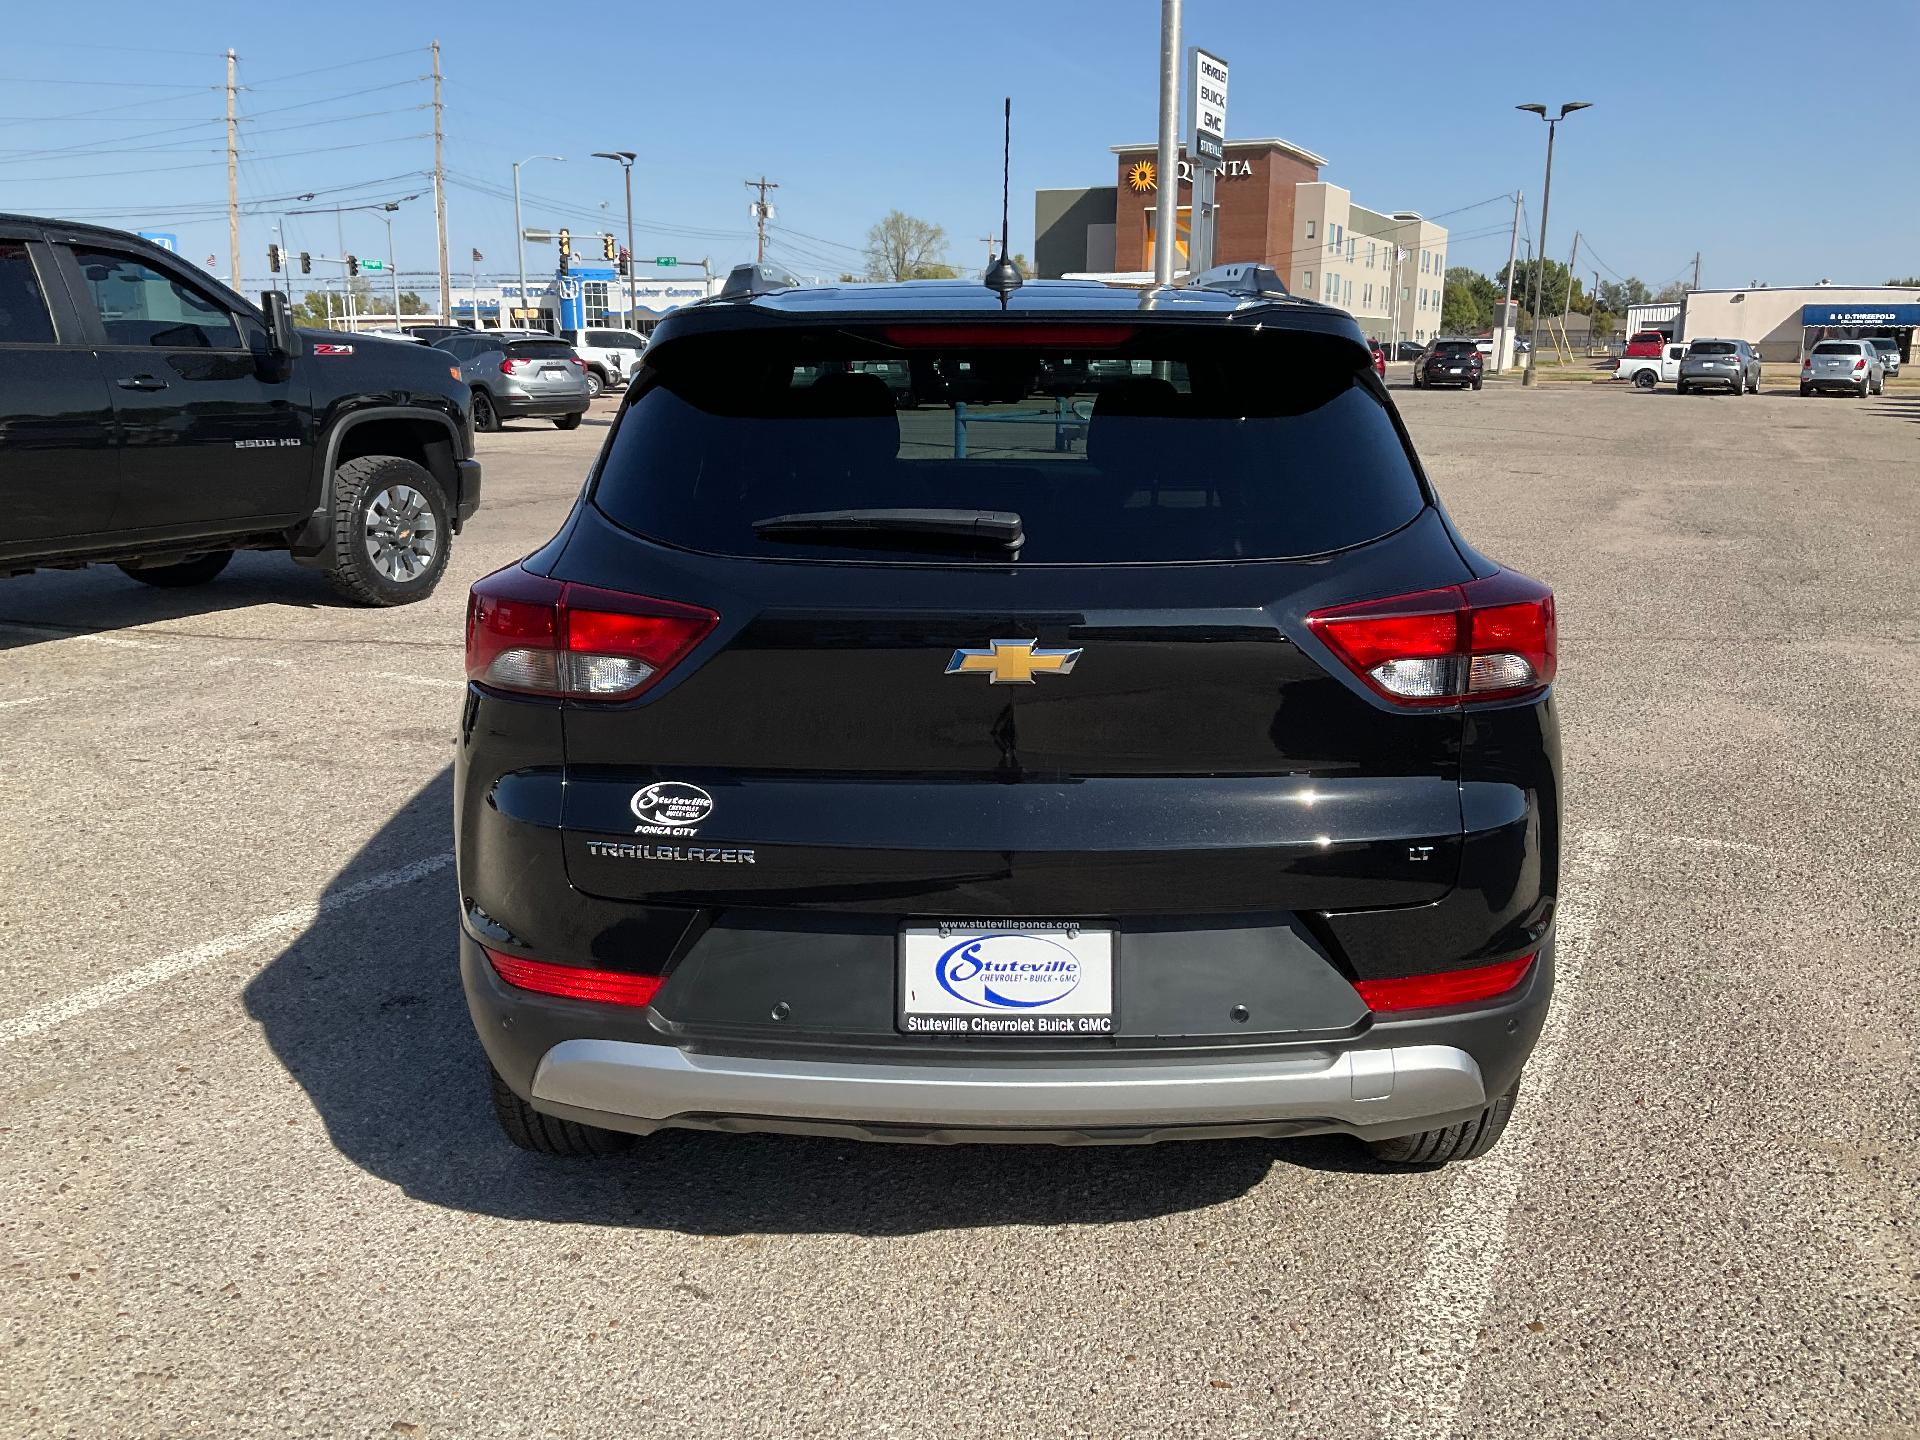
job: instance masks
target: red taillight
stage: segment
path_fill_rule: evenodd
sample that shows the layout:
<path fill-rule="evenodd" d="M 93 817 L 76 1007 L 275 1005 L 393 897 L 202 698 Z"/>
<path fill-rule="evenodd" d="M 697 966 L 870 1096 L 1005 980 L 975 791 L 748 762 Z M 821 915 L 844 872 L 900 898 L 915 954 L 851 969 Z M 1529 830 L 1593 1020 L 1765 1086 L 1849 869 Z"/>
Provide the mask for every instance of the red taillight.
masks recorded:
<path fill-rule="evenodd" d="M 1354 981 L 1354 987 L 1371 1011 L 1378 1012 L 1414 1010 L 1486 1001 L 1510 992 L 1523 981 L 1537 957 L 1531 953 L 1512 960 L 1477 967 L 1379 980 Z"/>
<path fill-rule="evenodd" d="M 512 375 L 516 373 L 518 362 L 510 358 L 502 360 L 499 367 L 500 373 L 508 375 Z"/>
<path fill-rule="evenodd" d="M 1321 609 L 1306 617 L 1314 633 L 1375 692 L 1399 706 L 1438 706 L 1513 698 L 1545 690 L 1557 671 L 1557 621 L 1552 590 L 1517 572 L 1504 571 L 1466 584 Z"/>
<path fill-rule="evenodd" d="M 537 993 L 609 1004 L 644 1006 L 650 1004 L 663 983 L 663 977 L 639 975 L 560 965 L 507 955 L 486 947 L 482 947 L 495 972 L 510 985 Z"/>
<path fill-rule="evenodd" d="M 703 607 L 551 580 L 514 566 L 482 578 L 470 592 L 466 639 L 466 671 L 470 680 L 495 689 L 587 700 L 627 700 L 641 694 L 696 647 L 720 620 L 716 613 Z"/>
<path fill-rule="evenodd" d="M 583 372 L 587 369 L 585 360 L 577 355 L 570 358 L 574 364 Z"/>
<path fill-rule="evenodd" d="M 1857 359 L 1853 367 L 1854 370 L 1863 370 L 1867 368 L 1867 363 L 1865 358 Z"/>

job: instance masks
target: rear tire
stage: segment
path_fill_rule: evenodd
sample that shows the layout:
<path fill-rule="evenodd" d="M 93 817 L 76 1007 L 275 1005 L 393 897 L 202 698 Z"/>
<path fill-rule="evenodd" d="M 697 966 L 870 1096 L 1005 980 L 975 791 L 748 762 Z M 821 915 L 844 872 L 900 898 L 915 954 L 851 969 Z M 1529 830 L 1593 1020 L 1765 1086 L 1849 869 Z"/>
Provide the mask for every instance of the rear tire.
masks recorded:
<path fill-rule="evenodd" d="M 333 587 L 343 598 L 364 606 L 391 607 L 426 599 L 445 571 L 452 534 L 451 514 L 438 480 L 422 466 L 398 456 L 366 456 L 346 462 L 334 474 L 333 558 L 327 574 Z"/>
<path fill-rule="evenodd" d="M 586 375 L 588 394 L 589 400 L 598 399 L 606 385 L 599 371 L 589 369 Z"/>
<path fill-rule="evenodd" d="M 568 431 L 578 429 L 582 422 L 583 415 L 579 413 L 554 418 L 553 423 L 559 430 Z"/>
<path fill-rule="evenodd" d="M 1650 391 L 1656 388 L 1657 378 L 1651 371 L 1643 370 L 1636 373 L 1632 382 L 1636 388 L 1643 390 Z"/>
<path fill-rule="evenodd" d="M 1676 381 L 1676 393 L 1684 396 L 1689 393 L 1690 387 L 1684 382 Z"/>
<path fill-rule="evenodd" d="M 484 390 L 476 389 L 473 393 L 472 407 L 474 428 L 477 433 L 497 433 L 501 427 L 498 414 L 490 398 Z"/>
<path fill-rule="evenodd" d="M 130 577 L 142 583 L 162 588 L 181 588 L 195 586 L 209 582 L 225 569 L 233 557 L 233 551 L 221 550 L 171 564 L 144 567 L 124 563 L 118 567 Z"/>
<path fill-rule="evenodd" d="M 1808 385 L 1802 384 L 1799 388 L 1799 395 L 1804 398 L 1813 395 L 1812 387 Z"/>
<path fill-rule="evenodd" d="M 1439 1129 L 1367 1143 L 1369 1151 L 1375 1159 L 1386 1163 L 1411 1167 L 1432 1168 L 1452 1162 L 1477 1158 L 1492 1148 L 1506 1128 L 1518 1090 L 1518 1083 L 1471 1120 Z"/>
<path fill-rule="evenodd" d="M 504 1134 L 517 1147 L 538 1154 L 568 1158 L 605 1157 L 632 1147 L 637 1137 L 541 1113 L 513 1092 L 500 1075 L 489 1066 L 490 1089 L 493 1112 Z"/>

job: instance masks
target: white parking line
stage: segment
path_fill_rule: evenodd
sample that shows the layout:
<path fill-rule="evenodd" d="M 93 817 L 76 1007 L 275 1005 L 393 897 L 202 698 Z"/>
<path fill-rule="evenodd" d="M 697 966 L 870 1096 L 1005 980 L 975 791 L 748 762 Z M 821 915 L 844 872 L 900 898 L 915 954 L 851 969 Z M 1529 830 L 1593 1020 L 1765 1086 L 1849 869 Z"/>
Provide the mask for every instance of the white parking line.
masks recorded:
<path fill-rule="evenodd" d="M 1567 856 L 1565 893 L 1571 897 L 1556 921 L 1555 1000 L 1527 1068 L 1523 1097 L 1501 1142 L 1484 1157 L 1461 1165 L 1447 1203 L 1426 1244 L 1419 1277 L 1392 1331 L 1404 1347 L 1383 1385 L 1385 1412 L 1379 1433 L 1394 1440 L 1445 1440 L 1456 1433 L 1454 1419 L 1469 1377 L 1480 1326 L 1506 1249 L 1510 1221 L 1536 1135 L 1528 1107 L 1545 1104 L 1560 1065 L 1569 1011 L 1578 1000 L 1579 975 L 1591 945 L 1594 919 L 1621 837 L 1607 830 L 1579 835 Z"/>
<path fill-rule="evenodd" d="M 266 944 L 311 925 L 319 917 L 441 871 L 454 863 L 452 853 L 440 853 L 367 878 L 314 902 L 268 916 L 237 932 L 177 951 L 91 987 L 53 1000 L 13 1017 L 0 1020 L 0 1046 L 31 1037 L 222 958 Z"/>
<path fill-rule="evenodd" d="M 167 651 L 177 648 L 171 643 L 134 639 L 126 636 L 89 632 L 77 632 L 59 627 L 12 622 L 0 622 L 0 630 L 29 635 L 51 642 L 66 640 L 111 647 L 155 651 Z"/>
<path fill-rule="evenodd" d="M 44 695 L 0 700 L 0 709 L 9 709 L 43 703 L 51 697 Z"/>

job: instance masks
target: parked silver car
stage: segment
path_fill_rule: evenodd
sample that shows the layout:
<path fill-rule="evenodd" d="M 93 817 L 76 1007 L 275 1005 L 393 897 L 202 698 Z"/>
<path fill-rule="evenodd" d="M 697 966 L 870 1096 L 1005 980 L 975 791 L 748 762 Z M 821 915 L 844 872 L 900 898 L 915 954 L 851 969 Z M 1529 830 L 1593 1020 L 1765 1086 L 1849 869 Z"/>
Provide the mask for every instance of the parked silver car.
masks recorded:
<path fill-rule="evenodd" d="M 548 418 L 563 431 L 578 428 L 591 397 L 584 362 L 566 342 L 541 333 L 475 331 L 443 338 L 436 345 L 458 361 L 462 380 L 472 388 L 474 430 L 494 432 L 508 418 Z"/>
<path fill-rule="evenodd" d="M 1901 359 L 1898 342 L 1890 337 L 1877 336 L 1868 338 L 1868 343 L 1872 344 L 1880 353 L 1886 378 L 1896 378 L 1900 375 Z"/>
<path fill-rule="evenodd" d="M 1712 388 L 1725 389 L 1736 395 L 1758 392 L 1761 373 L 1759 360 L 1746 340 L 1700 339 L 1690 343 L 1680 363 L 1676 386 L 1679 393 Z"/>
<path fill-rule="evenodd" d="M 1827 340 L 1818 342 L 1804 359 L 1798 392 L 1805 397 L 1821 391 L 1840 391 L 1863 397 L 1884 391 L 1885 369 L 1879 350 L 1868 340 Z"/>

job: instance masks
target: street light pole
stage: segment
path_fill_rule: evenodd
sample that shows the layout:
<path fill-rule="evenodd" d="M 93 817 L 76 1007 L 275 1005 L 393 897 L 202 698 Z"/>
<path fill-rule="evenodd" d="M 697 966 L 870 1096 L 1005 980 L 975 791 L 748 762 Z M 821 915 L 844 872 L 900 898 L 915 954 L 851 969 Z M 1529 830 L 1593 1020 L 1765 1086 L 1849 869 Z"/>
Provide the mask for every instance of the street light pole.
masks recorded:
<path fill-rule="evenodd" d="M 1544 294 L 1544 269 L 1547 255 L 1546 242 L 1555 133 L 1559 122 L 1575 111 L 1591 107 L 1591 102 L 1568 102 L 1563 104 L 1557 117 L 1548 117 L 1546 105 L 1537 103 L 1518 105 L 1517 109 L 1537 114 L 1548 126 L 1549 132 L 1542 200 L 1541 234 L 1535 278 L 1531 338 L 1526 367 L 1522 377 L 1522 385 L 1530 387 L 1536 384 L 1536 367 L 1540 341 L 1540 312 Z"/>
<path fill-rule="evenodd" d="M 1157 142 L 1157 216 L 1153 265 L 1155 286 L 1171 286 L 1175 273 L 1179 180 L 1177 158 L 1177 134 L 1179 123 L 1179 65 L 1182 0 L 1162 0 L 1160 47 L 1160 109 Z"/>
<path fill-rule="evenodd" d="M 399 328 L 401 318 L 396 259 L 393 236 L 393 227 L 392 213 L 399 209 L 399 202 L 388 202 L 381 207 L 382 212 L 381 217 L 386 225 L 389 244 L 388 265 L 392 303 L 396 329 Z"/>
<path fill-rule="evenodd" d="M 525 309 L 526 297 L 525 245 L 521 206 L 520 171 L 523 165 L 539 160 L 563 161 L 563 157 L 551 155 L 538 155 L 525 160 L 513 162 L 514 220 L 518 265 L 519 288 L 518 292 L 519 308 Z"/>
<path fill-rule="evenodd" d="M 637 258 L 634 252 L 634 239 L 631 170 L 637 156 L 636 152 L 594 152 L 595 158 L 606 158 L 620 163 L 624 173 L 626 198 L 629 307 L 628 314 L 629 330 L 637 326 L 637 297 L 636 270 Z"/>

